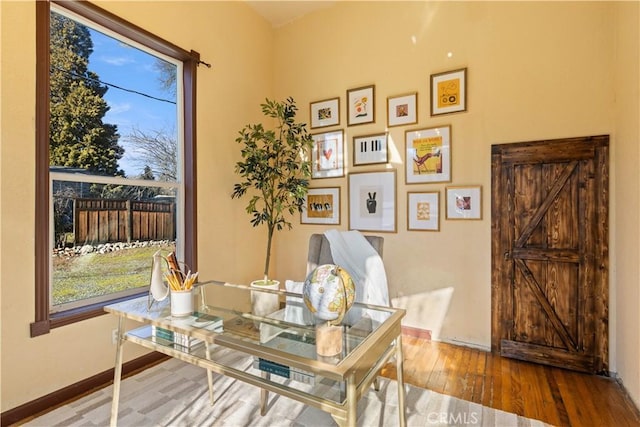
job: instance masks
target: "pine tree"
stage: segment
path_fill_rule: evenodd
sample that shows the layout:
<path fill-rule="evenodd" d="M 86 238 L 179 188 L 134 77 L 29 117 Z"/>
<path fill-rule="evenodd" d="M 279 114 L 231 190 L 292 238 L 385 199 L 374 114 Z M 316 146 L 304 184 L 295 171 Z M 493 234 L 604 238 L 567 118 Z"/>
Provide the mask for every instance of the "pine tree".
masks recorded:
<path fill-rule="evenodd" d="M 110 175 L 124 175 L 123 171 L 118 169 L 118 161 L 125 151 L 118 143 L 119 136 L 115 125 L 103 123 L 103 119 L 109 108 L 103 97 L 109 88 L 100 84 L 98 74 L 88 70 L 89 57 L 93 50 L 93 44 L 87 27 L 61 15 L 51 12 L 50 47 L 50 165 L 64 166 L 82 168 L 97 174 Z"/>

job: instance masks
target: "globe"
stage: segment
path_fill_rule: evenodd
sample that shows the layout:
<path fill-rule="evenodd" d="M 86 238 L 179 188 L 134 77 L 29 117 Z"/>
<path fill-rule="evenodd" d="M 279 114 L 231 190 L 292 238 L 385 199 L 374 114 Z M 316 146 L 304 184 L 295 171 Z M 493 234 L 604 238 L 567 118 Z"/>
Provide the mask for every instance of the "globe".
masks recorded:
<path fill-rule="evenodd" d="M 326 321 L 330 324 L 335 325 L 339 324 L 342 320 L 346 312 L 353 304 L 355 297 L 355 285 L 349 273 L 339 266 L 331 264 L 324 264 L 313 270 L 307 277 L 303 286 L 303 300 L 310 311 L 319 319 Z"/>

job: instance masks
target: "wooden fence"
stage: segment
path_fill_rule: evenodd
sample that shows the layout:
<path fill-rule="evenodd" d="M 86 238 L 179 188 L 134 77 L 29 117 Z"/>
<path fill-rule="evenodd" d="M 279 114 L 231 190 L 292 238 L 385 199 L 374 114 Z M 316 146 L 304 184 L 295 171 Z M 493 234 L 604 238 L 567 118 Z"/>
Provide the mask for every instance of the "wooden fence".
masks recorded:
<path fill-rule="evenodd" d="M 136 201 L 116 199 L 91 199 L 79 198 L 74 200 L 74 228 L 76 244 L 89 244 L 113 242 L 123 242 L 157 240 L 175 240 L 175 203 L 171 202 Z"/>

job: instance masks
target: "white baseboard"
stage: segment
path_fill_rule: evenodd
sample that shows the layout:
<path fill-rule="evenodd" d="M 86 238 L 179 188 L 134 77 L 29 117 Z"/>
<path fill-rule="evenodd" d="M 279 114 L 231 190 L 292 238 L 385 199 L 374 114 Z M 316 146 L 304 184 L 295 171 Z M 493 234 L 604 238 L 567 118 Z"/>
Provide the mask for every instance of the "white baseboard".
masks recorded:
<path fill-rule="evenodd" d="M 449 344 L 477 349 L 480 350 L 490 352 L 491 350 L 490 346 L 487 346 L 475 343 L 471 343 L 459 340 L 453 339 L 449 339 L 433 338 L 433 341 L 446 343 Z"/>

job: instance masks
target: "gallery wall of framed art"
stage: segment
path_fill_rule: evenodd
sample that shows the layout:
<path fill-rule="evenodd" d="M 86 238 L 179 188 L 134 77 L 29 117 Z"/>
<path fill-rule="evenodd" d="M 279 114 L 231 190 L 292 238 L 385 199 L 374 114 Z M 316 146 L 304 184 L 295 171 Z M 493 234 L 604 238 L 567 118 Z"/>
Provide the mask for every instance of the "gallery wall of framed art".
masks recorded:
<path fill-rule="evenodd" d="M 313 146 L 310 155 L 312 166 L 312 183 L 301 218 L 302 224 L 341 225 L 340 198 L 346 205 L 349 229 L 373 232 L 398 232 L 398 197 L 406 198 L 404 219 L 406 231 L 441 231 L 441 220 L 482 219 L 482 190 L 480 185 L 456 185 L 453 172 L 453 123 L 432 122 L 452 113 L 468 112 L 467 66 L 425 74 L 428 96 L 419 98 L 419 91 L 394 92 L 399 94 L 383 94 L 379 101 L 386 104 L 386 120 L 376 119 L 376 84 L 366 84 L 346 89 L 344 103 L 340 97 L 318 97 L 319 101 L 309 102 L 310 129 L 328 128 L 324 131 L 312 134 Z M 404 169 L 404 185 L 399 189 L 396 170 L 400 168 Z M 319 179 L 334 179 L 331 186 L 318 186 L 313 182 Z M 419 99 L 428 104 L 427 113 L 420 114 Z M 345 116 L 346 128 L 337 128 L 342 122 L 341 115 Z"/>

